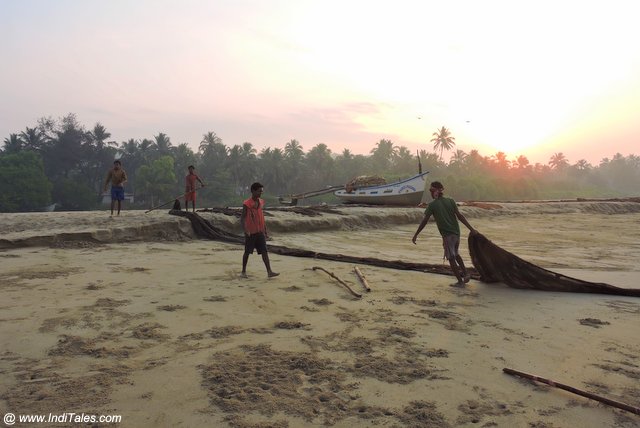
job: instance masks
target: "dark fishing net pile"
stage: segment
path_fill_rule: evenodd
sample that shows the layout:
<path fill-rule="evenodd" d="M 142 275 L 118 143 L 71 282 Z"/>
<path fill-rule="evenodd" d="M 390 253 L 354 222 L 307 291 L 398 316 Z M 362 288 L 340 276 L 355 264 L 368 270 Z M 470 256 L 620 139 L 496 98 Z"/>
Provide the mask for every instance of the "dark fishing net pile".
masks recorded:
<path fill-rule="evenodd" d="M 528 262 L 501 248 L 479 233 L 469 235 L 468 242 L 471 259 L 480 276 L 481 281 L 487 283 L 500 282 L 515 288 L 552 291 L 608 294 L 640 297 L 640 289 L 628 289 L 616 287 L 608 284 L 590 282 L 574 278 L 550 271 Z"/>

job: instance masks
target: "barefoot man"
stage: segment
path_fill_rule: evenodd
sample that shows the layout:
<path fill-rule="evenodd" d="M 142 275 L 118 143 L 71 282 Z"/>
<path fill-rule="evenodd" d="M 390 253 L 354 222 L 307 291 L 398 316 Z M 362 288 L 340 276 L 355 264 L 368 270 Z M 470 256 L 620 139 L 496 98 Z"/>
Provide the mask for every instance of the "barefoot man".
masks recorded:
<path fill-rule="evenodd" d="M 124 186 L 127 181 L 127 177 L 126 172 L 122 168 L 120 160 L 115 160 L 113 164 L 113 168 L 109 170 L 103 186 L 104 187 L 103 191 L 106 192 L 110 182 L 111 184 L 111 216 L 113 216 L 116 203 L 117 205 L 117 214 L 119 217 L 121 209 L 122 203 L 124 199 Z"/>
<path fill-rule="evenodd" d="M 241 276 L 247 278 L 246 269 L 249 255 L 253 253 L 254 249 L 261 255 L 266 268 L 269 278 L 274 277 L 280 274 L 275 272 L 271 268 L 267 250 L 266 241 L 268 235 L 263 212 L 264 202 L 260 197 L 263 192 L 263 186 L 257 182 L 251 185 L 251 190 L 252 196 L 243 202 L 243 209 L 240 220 L 244 230 L 245 238 L 245 250 L 243 255 Z"/>
<path fill-rule="evenodd" d="M 460 231 L 458 220 L 460 220 L 473 234 L 477 232 L 468 222 L 464 216 L 460 213 L 454 200 L 443 196 L 444 188 L 441 182 L 435 181 L 431 183 L 429 190 L 433 199 L 428 205 L 425 211 L 425 215 L 411 241 L 416 244 L 417 237 L 427 224 L 432 214 L 435 218 L 438 229 L 442 237 L 445 257 L 449 262 L 452 270 L 457 279 L 456 283 L 451 285 L 457 287 L 464 287 L 469 282 L 470 278 L 463 261 L 458 252 L 460 240 Z"/>
<path fill-rule="evenodd" d="M 185 201 L 186 211 L 188 211 L 189 201 L 191 201 L 193 206 L 193 212 L 195 212 L 196 198 L 196 182 L 200 183 L 201 187 L 205 187 L 205 185 L 199 176 L 195 172 L 195 167 L 191 164 L 188 168 L 188 174 L 185 178 Z"/>

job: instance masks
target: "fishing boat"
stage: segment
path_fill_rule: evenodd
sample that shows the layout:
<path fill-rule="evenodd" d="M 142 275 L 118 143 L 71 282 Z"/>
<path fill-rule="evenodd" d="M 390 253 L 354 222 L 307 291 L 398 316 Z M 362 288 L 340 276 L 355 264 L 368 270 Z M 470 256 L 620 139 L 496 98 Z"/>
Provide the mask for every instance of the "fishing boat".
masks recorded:
<path fill-rule="evenodd" d="M 424 201 L 425 190 L 427 185 L 426 176 L 428 172 L 420 173 L 410 178 L 400 181 L 394 183 L 363 187 L 349 188 L 335 191 L 334 195 L 345 203 L 355 204 L 415 206 Z"/>

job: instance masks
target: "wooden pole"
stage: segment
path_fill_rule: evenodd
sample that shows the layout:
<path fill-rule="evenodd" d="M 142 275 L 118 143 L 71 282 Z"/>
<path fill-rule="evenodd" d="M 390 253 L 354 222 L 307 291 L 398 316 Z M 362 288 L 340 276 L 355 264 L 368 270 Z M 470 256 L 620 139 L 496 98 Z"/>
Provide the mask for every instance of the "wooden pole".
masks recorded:
<path fill-rule="evenodd" d="M 155 210 L 159 208 L 163 207 L 173 202 L 175 202 L 175 200 L 183 197 L 185 195 L 183 194 L 182 194 L 167 202 L 149 209 L 150 210 L 145 211 L 145 214 Z"/>
<path fill-rule="evenodd" d="M 357 276 L 360 280 L 362 284 L 365 288 L 368 293 L 369 291 L 370 293 L 371 289 L 366 278 L 359 268 L 358 266 L 354 267 L 354 270 Z"/>
<path fill-rule="evenodd" d="M 513 375 L 536 381 L 571 392 L 573 393 L 620 409 L 628 411 L 635 414 L 640 415 L 640 408 L 613 400 L 588 392 L 544 378 L 508 368 L 503 368 L 503 372 Z"/>
<path fill-rule="evenodd" d="M 185 195 L 190 192 L 186 192 L 182 194 L 165 203 L 162 204 L 154 207 L 146 211 L 145 210 L 145 214 L 150 212 L 167 205 L 173 202 L 175 202 L 176 199 L 179 199 L 185 196 Z M 195 192 L 202 188 L 203 187 L 196 187 L 196 189 L 194 189 L 194 193 Z"/>
<path fill-rule="evenodd" d="M 317 270 L 321 270 L 325 272 L 336 280 L 350 291 L 352 295 L 353 295 L 358 298 L 362 298 L 362 295 L 357 293 L 348 285 L 334 274 L 321 267 L 315 266 L 311 269 L 315 271 Z"/>

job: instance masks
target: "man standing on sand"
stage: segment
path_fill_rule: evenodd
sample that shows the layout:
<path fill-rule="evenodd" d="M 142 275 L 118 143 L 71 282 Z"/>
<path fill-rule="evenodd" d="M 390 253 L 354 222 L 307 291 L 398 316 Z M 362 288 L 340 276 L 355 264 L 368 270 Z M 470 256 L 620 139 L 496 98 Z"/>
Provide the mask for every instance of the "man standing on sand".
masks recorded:
<path fill-rule="evenodd" d="M 113 164 L 113 168 L 109 170 L 102 190 L 106 193 L 109 182 L 111 182 L 111 216 L 113 216 L 116 202 L 117 202 L 117 215 L 120 215 L 122 201 L 124 200 L 124 185 L 127 181 L 127 177 L 126 172 L 122 168 L 120 160 L 115 160 Z"/>
<path fill-rule="evenodd" d="M 243 202 L 243 208 L 240 220 L 245 234 L 245 250 L 243 256 L 241 277 L 247 278 L 246 269 L 249 256 L 256 249 L 262 256 L 269 278 L 274 277 L 279 275 L 279 273 L 273 272 L 271 268 L 267 250 L 266 241 L 268 235 L 263 210 L 265 201 L 260 198 L 263 192 L 263 187 L 260 183 L 256 182 L 251 185 L 251 190 L 252 196 Z"/>
<path fill-rule="evenodd" d="M 185 178 L 186 187 L 185 188 L 185 207 L 187 212 L 188 210 L 189 201 L 192 201 L 193 208 L 193 212 L 195 212 L 196 190 L 196 182 L 200 182 L 201 187 L 205 187 L 205 185 L 198 175 L 195 172 L 195 168 L 192 164 L 188 168 L 189 173 Z"/>
<path fill-rule="evenodd" d="M 460 213 L 454 199 L 443 196 L 444 186 L 438 180 L 431 183 L 429 190 L 433 199 L 428 205 L 425 211 L 425 215 L 411 241 L 415 244 L 419 234 L 427 224 L 432 214 L 435 218 L 438 229 L 443 239 L 444 255 L 448 260 L 452 270 L 458 281 L 451 285 L 455 287 L 463 287 L 470 281 L 470 276 L 458 251 L 460 240 L 460 231 L 458 219 L 470 230 L 472 234 L 478 233 L 468 222 L 464 216 Z"/>

